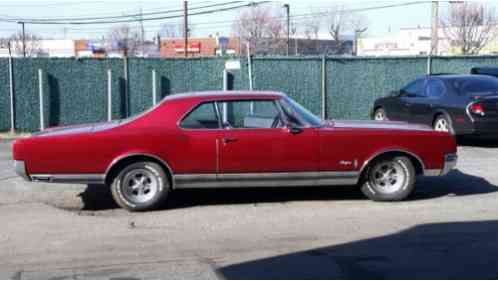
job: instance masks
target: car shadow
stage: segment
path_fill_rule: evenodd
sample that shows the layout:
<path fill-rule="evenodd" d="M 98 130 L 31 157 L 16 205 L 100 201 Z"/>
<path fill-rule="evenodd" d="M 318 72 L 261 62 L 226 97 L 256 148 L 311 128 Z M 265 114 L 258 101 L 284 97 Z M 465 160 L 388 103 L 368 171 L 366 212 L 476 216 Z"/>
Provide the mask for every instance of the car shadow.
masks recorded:
<path fill-rule="evenodd" d="M 494 138 L 484 138 L 476 136 L 468 136 L 464 137 L 462 136 L 457 138 L 457 145 L 459 146 L 468 147 L 472 147 L 493 148 L 498 148 L 498 137 Z"/>
<path fill-rule="evenodd" d="M 305 186 L 306 187 L 256 188 L 226 189 L 192 189 L 176 190 L 171 193 L 165 205 L 159 210 L 186 208 L 197 206 L 216 205 L 243 204 L 285 203 L 296 201 L 320 201 L 367 200 L 357 186 L 350 186 L 316 187 Z M 415 191 L 407 200 L 424 200 L 447 196 L 462 196 L 494 192 L 498 191 L 498 187 L 493 185 L 483 178 L 470 175 L 455 170 L 443 177 L 421 177 L 417 179 Z M 83 210 L 104 210 L 118 207 L 113 199 L 109 188 L 102 185 L 88 185 L 84 192 L 80 193 L 79 196 L 83 202 Z"/>
<path fill-rule="evenodd" d="M 498 231 L 498 221 L 494 221 L 436 223 L 418 225 L 394 234 L 287 254 L 229 265 L 217 269 L 218 276 L 228 279 L 409 279 L 496 279 L 498 275 L 498 241 L 495 236 Z"/>

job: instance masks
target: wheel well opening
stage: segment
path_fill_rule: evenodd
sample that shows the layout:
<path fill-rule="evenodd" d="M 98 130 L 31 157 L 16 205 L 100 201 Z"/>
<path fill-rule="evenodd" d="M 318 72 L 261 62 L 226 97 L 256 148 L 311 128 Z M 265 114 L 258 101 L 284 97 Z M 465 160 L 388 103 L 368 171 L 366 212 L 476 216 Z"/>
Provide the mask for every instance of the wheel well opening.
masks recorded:
<path fill-rule="evenodd" d="M 390 158 L 399 156 L 403 156 L 408 158 L 410 160 L 414 167 L 416 175 L 423 175 L 424 171 L 423 165 L 419 159 L 411 154 L 401 151 L 393 151 L 389 152 L 386 152 L 378 155 L 371 159 L 366 166 L 362 171 L 361 176 L 361 178 L 364 178 L 366 173 L 367 172 L 370 165 L 371 165 L 380 159 L 388 157 Z"/>
<path fill-rule="evenodd" d="M 436 121 L 438 117 L 443 116 L 444 116 L 444 114 L 440 112 L 436 113 L 434 117 L 432 122 L 432 126 L 434 126 Z"/>
<path fill-rule="evenodd" d="M 139 162 L 153 162 L 159 165 L 163 170 L 167 177 L 171 185 L 173 182 L 172 176 L 170 171 L 168 167 L 161 161 L 153 157 L 144 155 L 134 155 L 132 156 L 126 157 L 120 160 L 112 166 L 110 170 L 106 173 L 105 183 L 109 186 L 122 169 L 131 164 Z"/>
<path fill-rule="evenodd" d="M 374 107 L 372 113 L 371 111 L 372 117 L 375 117 L 375 114 L 378 109 L 382 109 L 384 108 L 380 105 L 378 105 Z"/>

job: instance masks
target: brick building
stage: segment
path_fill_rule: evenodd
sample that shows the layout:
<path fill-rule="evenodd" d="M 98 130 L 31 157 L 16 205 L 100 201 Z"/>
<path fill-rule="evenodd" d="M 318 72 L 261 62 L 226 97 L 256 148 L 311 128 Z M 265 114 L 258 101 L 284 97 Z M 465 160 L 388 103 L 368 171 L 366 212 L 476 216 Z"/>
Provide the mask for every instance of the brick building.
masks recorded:
<path fill-rule="evenodd" d="M 207 38 L 189 38 L 187 51 L 188 53 L 188 57 L 208 57 L 222 55 L 240 55 L 240 43 L 238 38 L 217 37 L 209 37 Z M 171 39 L 162 39 L 160 47 L 160 57 L 164 58 L 179 57 L 184 57 L 184 38 L 173 38 Z"/>

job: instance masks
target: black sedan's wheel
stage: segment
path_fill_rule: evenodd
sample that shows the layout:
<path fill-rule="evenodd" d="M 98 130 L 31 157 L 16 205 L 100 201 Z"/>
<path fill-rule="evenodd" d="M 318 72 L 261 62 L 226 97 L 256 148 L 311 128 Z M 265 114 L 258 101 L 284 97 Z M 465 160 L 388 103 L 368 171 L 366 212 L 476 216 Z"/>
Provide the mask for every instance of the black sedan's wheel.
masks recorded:
<path fill-rule="evenodd" d="M 377 121 L 382 121 L 387 120 L 385 110 L 383 108 L 379 108 L 374 111 L 373 119 Z"/>
<path fill-rule="evenodd" d="M 450 121 L 445 115 L 438 115 L 434 121 L 433 126 L 434 131 L 447 132 L 453 135 L 454 133 L 454 131 Z"/>
<path fill-rule="evenodd" d="M 170 189 L 170 185 L 165 173 L 159 165 L 153 162 L 137 162 L 126 166 L 118 175 L 111 184 L 111 189 L 113 197 L 117 204 L 123 208 L 133 211 L 142 211 L 154 209 L 160 206 L 166 199 Z"/>
<path fill-rule="evenodd" d="M 377 160 L 368 167 L 361 188 L 362 192 L 369 198 L 375 201 L 397 201 L 402 200 L 408 196 L 413 191 L 414 187 L 416 173 L 413 165 L 407 157 L 388 157 Z"/>

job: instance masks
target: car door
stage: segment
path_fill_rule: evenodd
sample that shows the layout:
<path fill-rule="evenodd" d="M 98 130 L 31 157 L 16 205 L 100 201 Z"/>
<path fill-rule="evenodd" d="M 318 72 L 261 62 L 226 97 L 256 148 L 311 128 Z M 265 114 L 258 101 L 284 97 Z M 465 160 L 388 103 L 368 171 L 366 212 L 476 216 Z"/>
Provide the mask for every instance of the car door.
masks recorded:
<path fill-rule="evenodd" d="M 445 88 L 444 84 L 439 80 L 431 78 L 432 79 L 426 79 L 426 82 L 424 86 L 424 94 L 411 99 L 410 115 L 414 123 L 418 123 L 427 125 L 432 126 L 432 123 L 434 115 L 434 108 L 438 106 L 440 102 L 441 98 L 444 94 Z"/>
<path fill-rule="evenodd" d="M 399 99 L 400 103 L 399 104 L 399 108 L 400 116 L 399 120 L 402 121 L 417 123 L 418 122 L 417 117 L 413 115 L 414 110 L 411 108 L 416 104 L 422 102 L 425 96 L 424 87 L 425 82 L 425 78 L 419 78 L 401 89 Z"/>
<path fill-rule="evenodd" d="M 317 171 L 317 147 L 315 146 L 316 130 L 312 128 L 306 128 L 296 131 L 292 131 L 285 126 L 281 111 L 274 100 L 239 100 L 218 102 L 218 107 L 221 112 L 223 123 L 225 127 L 219 146 L 220 153 L 219 157 L 219 174 L 242 173 L 271 173 Z"/>
<path fill-rule="evenodd" d="M 221 125 L 215 106 L 215 102 L 205 102 L 198 105 L 194 108 L 178 123 L 181 130 L 179 146 L 178 149 L 182 153 L 178 153 L 179 157 L 177 161 L 178 165 L 176 172 L 180 174 L 216 174 L 218 170 L 217 160 L 218 143 L 222 132 Z"/>

